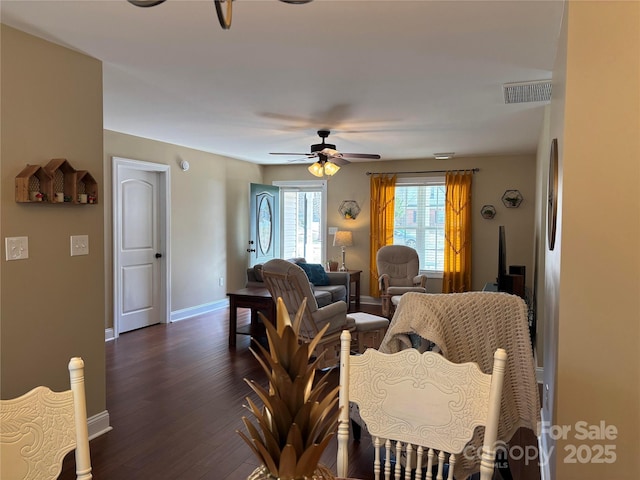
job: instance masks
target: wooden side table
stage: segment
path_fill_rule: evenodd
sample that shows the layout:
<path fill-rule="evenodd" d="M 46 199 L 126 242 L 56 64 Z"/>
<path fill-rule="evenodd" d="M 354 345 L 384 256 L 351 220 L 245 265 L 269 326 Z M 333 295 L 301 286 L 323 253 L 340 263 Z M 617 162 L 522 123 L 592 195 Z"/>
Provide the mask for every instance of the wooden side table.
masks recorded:
<path fill-rule="evenodd" d="M 258 311 L 263 312 L 268 321 L 276 323 L 276 306 L 269 292 L 266 288 L 245 288 L 232 292 L 228 292 L 229 302 L 229 347 L 236 347 L 236 334 L 256 336 L 260 333 L 260 323 L 258 319 Z M 247 308 L 251 310 L 251 324 L 246 328 L 237 328 L 237 308 Z"/>
<path fill-rule="evenodd" d="M 355 311 L 360 311 L 361 283 L 361 270 L 348 270 L 350 277 L 350 284 L 354 284 L 354 289 L 350 288 L 349 303 L 349 310 L 351 310 L 351 302 L 354 301 L 355 303 Z"/>

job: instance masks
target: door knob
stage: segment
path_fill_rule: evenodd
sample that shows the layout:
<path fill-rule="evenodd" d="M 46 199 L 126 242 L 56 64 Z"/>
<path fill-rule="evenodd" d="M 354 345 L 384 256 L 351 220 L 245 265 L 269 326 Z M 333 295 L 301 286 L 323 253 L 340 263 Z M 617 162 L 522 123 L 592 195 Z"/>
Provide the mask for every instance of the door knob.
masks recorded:
<path fill-rule="evenodd" d="M 156 253 L 155 256 L 155 258 L 162 258 L 162 254 L 160 253 Z"/>

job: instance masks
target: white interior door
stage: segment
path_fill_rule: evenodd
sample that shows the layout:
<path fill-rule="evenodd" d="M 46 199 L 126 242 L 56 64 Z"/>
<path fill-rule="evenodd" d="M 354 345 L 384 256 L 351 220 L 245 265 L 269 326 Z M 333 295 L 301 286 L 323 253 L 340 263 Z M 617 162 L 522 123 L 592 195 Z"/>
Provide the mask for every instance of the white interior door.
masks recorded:
<path fill-rule="evenodd" d="M 143 165 L 116 165 L 116 186 L 115 190 L 116 206 L 114 210 L 116 266 L 115 277 L 115 305 L 117 334 L 167 321 L 165 304 L 166 292 L 165 272 L 167 259 L 163 228 L 165 224 L 161 215 L 161 197 L 162 185 L 160 172 L 145 170 Z"/>

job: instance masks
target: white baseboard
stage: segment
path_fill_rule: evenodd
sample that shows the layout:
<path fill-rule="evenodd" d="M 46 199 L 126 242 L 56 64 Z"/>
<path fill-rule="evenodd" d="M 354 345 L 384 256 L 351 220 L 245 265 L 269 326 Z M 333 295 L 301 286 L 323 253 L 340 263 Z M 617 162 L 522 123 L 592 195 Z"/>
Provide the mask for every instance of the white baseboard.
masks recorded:
<path fill-rule="evenodd" d="M 200 305 L 171 312 L 170 318 L 170 322 L 174 322 L 213 312 L 214 311 L 226 308 L 229 306 L 228 298 L 225 299 Z"/>
<path fill-rule="evenodd" d="M 88 429 L 89 441 L 107 432 L 113 430 L 109 423 L 109 414 L 106 410 L 87 419 Z"/>
<path fill-rule="evenodd" d="M 112 328 L 109 328 L 105 329 L 105 341 L 110 341 L 115 339 L 114 333 L 114 329 Z"/>
<path fill-rule="evenodd" d="M 169 321 L 174 322 L 194 317 L 229 307 L 228 298 L 222 300 L 179 310 L 171 312 Z M 105 331 L 105 341 L 110 341 L 115 339 L 114 330 L 113 328 L 107 328 Z"/>

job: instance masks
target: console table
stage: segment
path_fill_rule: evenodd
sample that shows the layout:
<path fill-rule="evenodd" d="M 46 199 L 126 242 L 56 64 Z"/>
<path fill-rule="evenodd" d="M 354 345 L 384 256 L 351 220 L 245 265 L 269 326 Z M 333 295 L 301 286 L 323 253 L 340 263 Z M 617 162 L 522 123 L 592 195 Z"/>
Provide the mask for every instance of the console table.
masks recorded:
<path fill-rule="evenodd" d="M 274 322 L 276 318 L 276 306 L 269 292 L 266 288 L 252 288 L 250 287 L 227 293 L 229 300 L 229 347 L 236 347 L 236 334 L 258 336 L 263 332 L 263 327 L 261 328 L 258 316 L 258 312 L 262 312 L 269 321 Z M 237 328 L 237 308 L 247 308 L 251 310 L 251 324 L 247 327 Z"/>

